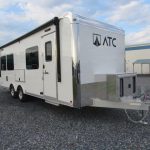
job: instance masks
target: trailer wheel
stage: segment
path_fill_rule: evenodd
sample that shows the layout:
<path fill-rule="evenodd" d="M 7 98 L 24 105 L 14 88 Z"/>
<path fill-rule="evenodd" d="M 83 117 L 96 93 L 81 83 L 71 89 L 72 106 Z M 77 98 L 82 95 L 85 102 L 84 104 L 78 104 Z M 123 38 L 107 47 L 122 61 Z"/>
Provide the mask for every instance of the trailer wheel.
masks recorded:
<path fill-rule="evenodd" d="M 18 97 L 19 101 L 24 102 L 25 100 L 25 95 L 22 88 L 20 86 L 18 89 Z"/>
<path fill-rule="evenodd" d="M 15 90 L 13 85 L 11 85 L 10 88 L 10 94 L 13 98 L 17 98 L 17 92 Z"/>

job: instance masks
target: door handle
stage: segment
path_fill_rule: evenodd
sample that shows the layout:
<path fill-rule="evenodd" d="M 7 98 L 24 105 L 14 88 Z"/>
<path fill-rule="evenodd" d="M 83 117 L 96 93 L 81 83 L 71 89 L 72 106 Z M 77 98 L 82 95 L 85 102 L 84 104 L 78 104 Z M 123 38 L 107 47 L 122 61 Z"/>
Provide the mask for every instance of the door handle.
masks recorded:
<path fill-rule="evenodd" d="M 44 74 L 48 74 L 50 73 L 45 70 Z"/>

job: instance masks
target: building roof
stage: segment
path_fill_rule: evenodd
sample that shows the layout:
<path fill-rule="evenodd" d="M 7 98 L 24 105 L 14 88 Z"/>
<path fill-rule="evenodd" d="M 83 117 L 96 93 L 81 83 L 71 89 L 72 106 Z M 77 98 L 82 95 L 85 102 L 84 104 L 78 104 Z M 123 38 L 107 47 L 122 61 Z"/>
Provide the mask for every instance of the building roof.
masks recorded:
<path fill-rule="evenodd" d="M 147 43 L 143 44 L 139 44 L 126 46 L 125 50 L 127 51 L 138 50 L 150 49 L 150 43 Z"/>
<path fill-rule="evenodd" d="M 135 64 L 150 64 L 150 59 L 139 59 L 134 62 L 132 63 Z"/>

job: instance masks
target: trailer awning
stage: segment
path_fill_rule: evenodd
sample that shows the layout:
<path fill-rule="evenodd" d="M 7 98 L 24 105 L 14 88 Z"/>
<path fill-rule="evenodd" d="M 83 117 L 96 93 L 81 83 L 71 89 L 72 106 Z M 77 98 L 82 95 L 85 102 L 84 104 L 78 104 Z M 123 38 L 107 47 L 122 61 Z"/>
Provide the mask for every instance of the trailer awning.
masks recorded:
<path fill-rule="evenodd" d="M 150 64 L 150 59 L 139 59 L 135 61 L 134 60 L 133 64 Z"/>

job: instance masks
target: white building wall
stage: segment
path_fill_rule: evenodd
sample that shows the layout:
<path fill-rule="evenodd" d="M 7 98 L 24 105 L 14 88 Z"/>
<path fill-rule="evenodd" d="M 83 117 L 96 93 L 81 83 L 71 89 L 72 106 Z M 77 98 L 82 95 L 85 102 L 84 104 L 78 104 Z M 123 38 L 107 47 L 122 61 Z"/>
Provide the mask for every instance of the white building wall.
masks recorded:
<path fill-rule="evenodd" d="M 142 49 L 144 50 L 140 49 L 142 50 L 132 50 L 126 51 L 126 72 L 129 73 L 133 73 L 133 62 L 134 62 L 139 59 L 150 59 L 150 49 Z M 135 64 L 134 69 L 134 73 L 141 74 L 150 74 L 150 68 L 148 64 L 143 64 L 143 66 L 140 65 L 142 64 Z M 140 68 L 142 67 L 143 69 Z"/>

